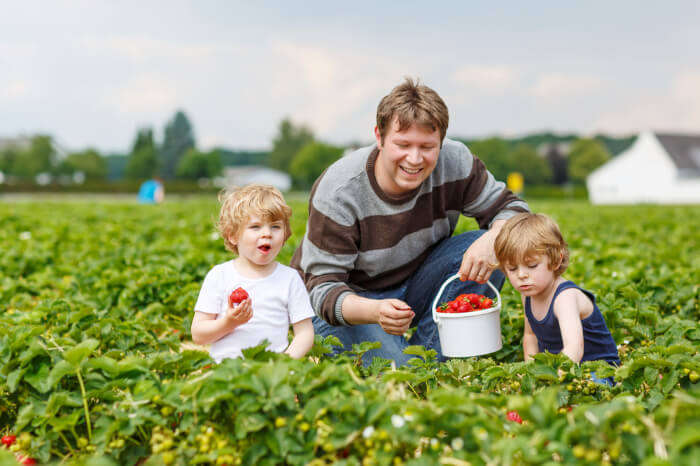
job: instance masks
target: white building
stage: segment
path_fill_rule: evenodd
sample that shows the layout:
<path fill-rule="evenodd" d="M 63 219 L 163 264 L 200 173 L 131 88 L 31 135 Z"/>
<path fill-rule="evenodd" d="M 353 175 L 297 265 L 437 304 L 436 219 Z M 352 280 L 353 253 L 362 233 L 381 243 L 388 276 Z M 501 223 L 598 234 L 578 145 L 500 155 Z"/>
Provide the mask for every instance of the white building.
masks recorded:
<path fill-rule="evenodd" d="M 230 167 L 223 168 L 223 175 L 212 180 L 216 186 L 224 188 L 240 187 L 248 184 L 255 183 L 271 185 L 283 192 L 287 191 L 291 188 L 292 182 L 291 177 L 289 174 L 263 166 L 240 166 Z"/>
<path fill-rule="evenodd" d="M 642 132 L 637 138 L 631 147 L 591 173 L 587 179 L 589 198 L 593 204 L 621 204 L 640 203 L 683 204 L 700 203 L 700 135 L 689 135 Z"/>

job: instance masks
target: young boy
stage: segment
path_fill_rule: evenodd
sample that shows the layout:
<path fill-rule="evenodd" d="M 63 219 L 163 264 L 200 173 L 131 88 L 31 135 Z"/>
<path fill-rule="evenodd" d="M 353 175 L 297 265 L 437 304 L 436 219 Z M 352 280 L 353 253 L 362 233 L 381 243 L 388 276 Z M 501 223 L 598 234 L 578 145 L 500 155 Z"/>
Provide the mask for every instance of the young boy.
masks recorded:
<path fill-rule="evenodd" d="M 543 214 L 521 213 L 509 219 L 505 224 L 495 240 L 494 248 L 498 262 L 512 285 L 521 295 L 526 317 L 523 341 L 524 360 L 530 360 L 537 352 L 563 353 L 575 362 L 601 360 L 616 365 L 620 363 L 616 345 L 596 304 L 594 294 L 561 277 L 569 262 L 568 248 L 556 223 Z M 593 377 L 594 381 L 612 384 L 612 380 L 603 380 Z"/>
<path fill-rule="evenodd" d="M 217 226 L 227 249 L 238 254 L 237 258 L 214 266 L 205 277 L 195 308 L 191 331 L 194 343 L 211 344 L 210 355 L 218 362 L 225 358 L 242 357 L 242 349 L 258 345 L 266 338 L 270 343 L 267 349 L 277 352 L 284 352 L 294 358 L 301 358 L 310 350 L 314 341 L 314 332 L 311 318 L 314 314 L 305 288 L 300 276 L 294 269 L 278 263 L 275 259 L 291 233 L 289 219 L 292 213 L 280 192 L 273 187 L 253 184 L 221 196 L 222 205 Z M 230 304 L 229 296 L 239 288 L 246 290 L 248 297 L 238 304 Z M 290 322 L 293 326 L 294 338 L 289 345 L 287 337 Z"/>

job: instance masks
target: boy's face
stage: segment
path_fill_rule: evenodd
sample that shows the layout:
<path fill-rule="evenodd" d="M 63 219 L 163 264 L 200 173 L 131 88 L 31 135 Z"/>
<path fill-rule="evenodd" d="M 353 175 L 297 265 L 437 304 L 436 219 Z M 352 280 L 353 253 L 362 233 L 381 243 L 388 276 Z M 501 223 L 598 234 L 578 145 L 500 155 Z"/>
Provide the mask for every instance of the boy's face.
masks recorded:
<path fill-rule="evenodd" d="M 523 296 L 537 296 L 550 290 L 552 284 L 556 281 L 557 277 L 553 270 L 550 270 L 549 258 L 544 255 L 533 255 L 524 259 L 523 263 L 517 264 L 505 264 L 505 272 L 512 286 Z"/>
<path fill-rule="evenodd" d="M 284 243 L 285 237 L 285 227 L 283 221 L 277 220 L 264 219 L 257 215 L 252 214 L 248 219 L 241 227 L 234 241 L 238 249 L 239 257 L 250 265 L 255 268 L 263 267 L 272 263 L 275 259 Z"/>
<path fill-rule="evenodd" d="M 436 166 L 441 145 L 440 132 L 414 124 L 403 131 L 398 131 L 399 124 L 395 117 L 382 142 L 378 128 L 375 127 L 375 135 L 380 152 L 375 167 L 375 174 L 378 184 L 389 195 L 400 195 L 410 192 L 419 187 L 422 183 L 432 172 Z"/>

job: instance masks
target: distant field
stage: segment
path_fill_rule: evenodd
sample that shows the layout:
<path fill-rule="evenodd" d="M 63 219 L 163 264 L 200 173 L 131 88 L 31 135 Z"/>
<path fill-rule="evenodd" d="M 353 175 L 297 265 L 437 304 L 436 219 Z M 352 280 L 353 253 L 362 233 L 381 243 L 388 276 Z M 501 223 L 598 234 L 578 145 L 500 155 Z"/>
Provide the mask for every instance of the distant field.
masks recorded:
<path fill-rule="evenodd" d="M 619 347 L 623 366 L 614 370 L 591 362 L 578 367 L 562 356 L 540 355 L 534 363 L 522 364 L 521 344 L 523 317 L 518 298 L 508 284 L 503 288 L 503 349 L 489 357 L 454 360 L 440 365 L 421 349 L 414 350 L 426 360 L 393 372 L 383 360 L 366 369 L 355 364 L 366 346 L 335 360 L 322 356 L 331 343 L 318 340 L 314 352 L 317 360 L 296 361 L 254 350 L 245 361 L 233 360 L 214 366 L 205 352 L 187 349 L 192 309 L 204 275 L 214 264 L 230 259 L 213 227 L 219 209 L 214 197 L 170 198 L 164 205 L 144 206 L 122 197 L 76 198 L 8 198 L 0 197 L 0 303 L 5 323 L 0 328 L 0 434 L 17 433 L 22 449 L 43 462 L 103 456 L 105 464 L 133 464 L 150 457 L 150 464 L 452 464 L 641 464 L 692 464 L 700 455 L 700 331 L 698 324 L 700 206 L 594 207 L 585 202 L 532 202 L 532 209 L 555 217 L 571 248 L 571 264 L 566 276 L 594 292 Z M 306 195 L 291 195 L 293 234 L 278 259 L 287 264 L 306 227 Z M 590 370 L 615 377 L 618 385 L 612 389 L 587 382 Z M 524 423 L 511 422 L 505 414 L 515 409 Z M 458 231 L 474 227 L 473 220 L 462 219 Z M 0 448 L 0 463 L 9 454 Z"/>

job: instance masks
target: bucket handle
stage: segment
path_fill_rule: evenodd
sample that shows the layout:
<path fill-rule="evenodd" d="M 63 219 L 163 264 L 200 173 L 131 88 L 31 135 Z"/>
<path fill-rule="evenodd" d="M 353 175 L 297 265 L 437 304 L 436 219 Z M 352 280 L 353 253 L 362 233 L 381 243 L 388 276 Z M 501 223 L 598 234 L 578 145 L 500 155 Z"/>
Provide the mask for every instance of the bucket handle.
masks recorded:
<path fill-rule="evenodd" d="M 439 290 L 432 304 L 431 310 L 432 312 L 433 319 L 437 324 L 441 324 L 440 323 L 436 310 L 439 301 L 446 286 L 456 279 L 460 278 L 460 274 L 455 274 L 444 281 Z M 500 294 L 498 290 L 490 281 L 486 281 L 486 283 L 495 293 L 497 302 L 500 303 L 501 299 Z"/>

